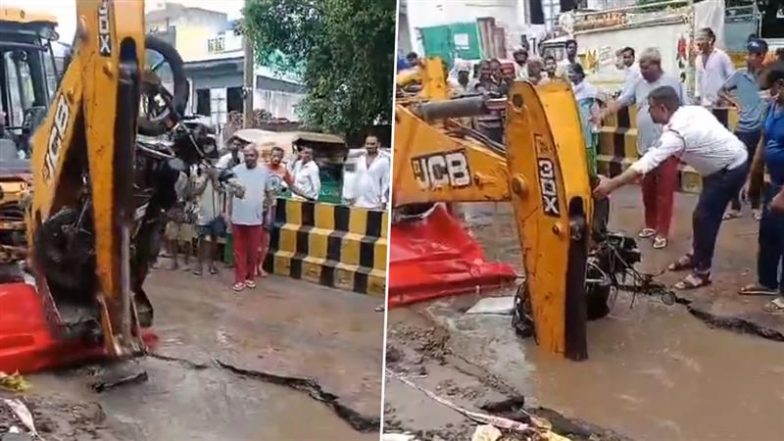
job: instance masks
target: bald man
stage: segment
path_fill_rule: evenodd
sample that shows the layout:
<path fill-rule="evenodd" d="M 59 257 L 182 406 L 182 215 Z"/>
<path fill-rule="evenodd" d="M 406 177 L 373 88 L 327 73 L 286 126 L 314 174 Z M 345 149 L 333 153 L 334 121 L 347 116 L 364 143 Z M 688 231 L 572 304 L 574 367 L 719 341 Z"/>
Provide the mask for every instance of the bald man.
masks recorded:
<path fill-rule="evenodd" d="M 232 289 L 237 292 L 256 287 L 255 279 L 259 265 L 262 237 L 264 206 L 269 202 L 270 182 L 270 169 L 258 166 L 258 151 L 255 145 L 249 144 L 243 150 L 243 156 L 244 162 L 236 166 L 232 170 L 234 174 L 233 182 L 243 190 L 233 195 L 231 207 L 231 219 L 235 266 L 235 282 Z"/>

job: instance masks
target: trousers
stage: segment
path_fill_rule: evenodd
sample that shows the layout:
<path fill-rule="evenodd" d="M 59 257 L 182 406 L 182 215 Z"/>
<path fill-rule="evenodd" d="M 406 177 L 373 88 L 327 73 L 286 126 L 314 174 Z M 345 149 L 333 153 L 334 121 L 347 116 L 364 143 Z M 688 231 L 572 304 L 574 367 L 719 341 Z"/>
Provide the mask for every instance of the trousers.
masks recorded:
<path fill-rule="evenodd" d="M 781 191 L 781 185 L 770 185 L 766 192 L 764 206 L 759 225 L 757 267 L 759 284 L 768 288 L 777 289 L 784 294 L 784 273 L 780 276 L 780 269 L 784 270 L 784 214 L 772 211 L 769 207 L 770 202 L 777 193 Z"/>
<path fill-rule="evenodd" d="M 738 132 L 740 131 L 734 133 L 745 145 L 749 154 L 748 164 L 751 164 L 761 137 L 761 131 L 751 132 Z M 731 207 L 733 210 L 740 211 L 741 209 L 740 192 L 731 200 Z M 760 206 L 760 199 L 752 200 L 750 202 L 752 209 L 758 209 Z"/>
<path fill-rule="evenodd" d="M 235 283 L 242 283 L 249 280 L 254 280 L 256 275 L 260 256 L 260 251 L 262 239 L 262 225 L 242 225 L 232 224 L 232 234 L 235 270 Z"/>
<path fill-rule="evenodd" d="M 748 170 L 748 162 L 734 169 L 720 171 L 703 178 L 702 192 L 699 197 L 698 202 L 693 214 L 693 261 L 696 273 L 705 274 L 710 272 L 715 245 L 722 221 L 723 215 L 732 197 L 738 193 L 744 185 Z"/>
<path fill-rule="evenodd" d="M 672 157 L 666 160 L 655 169 L 645 175 L 642 180 L 642 192 L 646 227 L 652 229 L 665 238 L 669 236 L 673 211 L 674 193 L 678 184 L 678 171 L 679 159 Z"/>

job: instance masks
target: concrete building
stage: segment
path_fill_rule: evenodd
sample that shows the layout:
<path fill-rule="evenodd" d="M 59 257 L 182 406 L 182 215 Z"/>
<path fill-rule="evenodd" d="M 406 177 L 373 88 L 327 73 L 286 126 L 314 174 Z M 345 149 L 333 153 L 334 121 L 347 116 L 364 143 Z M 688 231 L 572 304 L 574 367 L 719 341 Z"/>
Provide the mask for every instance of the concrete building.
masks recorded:
<path fill-rule="evenodd" d="M 454 57 L 474 59 L 482 55 L 483 47 L 482 39 L 492 40 L 494 44 L 509 49 L 521 43 L 521 38 L 530 34 L 526 18 L 525 0 L 446 0 L 421 2 L 401 0 L 401 10 L 405 10 L 405 31 L 402 27 L 398 33 L 403 48 L 403 39 L 408 35 L 411 49 L 421 54 L 430 53 L 437 48 L 444 53 L 438 54 L 450 60 Z M 493 18 L 491 28 L 495 29 L 494 34 L 489 36 L 481 35 L 479 18 Z"/>
<path fill-rule="evenodd" d="M 556 27 L 560 13 L 580 8 L 599 10 L 635 5 L 635 0 L 441 0 L 421 1 L 401 0 L 399 16 L 399 46 L 401 54 L 413 50 L 419 53 L 427 53 L 434 49 L 454 53 L 455 57 L 474 56 L 479 52 L 484 56 L 499 56 L 497 52 L 509 52 L 524 40 L 532 49 L 550 32 Z M 471 47 L 475 43 L 479 45 L 479 50 Z M 452 55 L 444 57 L 451 61 Z"/>
<path fill-rule="evenodd" d="M 401 0 L 400 13 L 399 45 L 401 52 L 411 50 L 424 53 L 435 47 L 447 48 L 462 58 L 477 55 L 477 51 L 483 56 L 498 56 L 499 48 L 507 57 L 514 46 L 518 46 L 524 41 L 533 49 L 556 23 L 558 15 L 563 11 L 574 9 L 578 2 L 565 0 L 453 0 L 417 1 Z M 475 42 L 480 46 L 476 51 L 472 46 Z"/>
<path fill-rule="evenodd" d="M 235 23 L 229 20 L 227 14 L 195 7 L 188 7 L 175 3 L 167 2 L 146 14 L 147 31 L 159 36 L 174 45 L 183 58 L 186 74 L 191 82 L 191 98 L 189 104 L 191 112 L 210 116 L 215 124 L 221 127 L 226 123 L 228 113 L 235 110 L 242 112 L 243 108 L 244 60 L 243 37 L 234 33 Z M 254 69 L 254 83 L 252 88 L 254 96 L 254 109 L 265 109 L 274 117 L 297 121 L 296 107 L 304 95 L 300 82 L 293 76 L 281 74 L 265 66 L 256 65 Z"/>

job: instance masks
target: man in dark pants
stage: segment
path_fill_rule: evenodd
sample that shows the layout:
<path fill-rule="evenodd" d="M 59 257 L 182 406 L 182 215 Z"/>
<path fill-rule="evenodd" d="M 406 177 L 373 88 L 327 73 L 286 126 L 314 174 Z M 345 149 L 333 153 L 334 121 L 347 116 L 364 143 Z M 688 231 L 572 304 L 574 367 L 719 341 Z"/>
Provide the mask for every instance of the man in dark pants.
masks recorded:
<path fill-rule="evenodd" d="M 770 184 L 766 190 L 765 205 L 759 227 L 759 249 L 757 259 L 757 283 L 744 287 L 739 293 L 743 295 L 766 295 L 777 296 L 764 309 L 771 312 L 784 312 L 784 274 L 780 274 L 780 270 L 784 264 L 784 64 L 780 63 L 773 66 L 762 82 L 765 87 L 770 88 L 770 94 L 773 98 L 764 121 L 763 143 L 753 158 L 749 180 L 749 194 L 759 194 L 762 188 L 764 169 L 768 170 L 770 177 Z"/>
<path fill-rule="evenodd" d="M 728 79 L 719 91 L 719 97 L 731 102 L 739 109 L 739 119 L 735 134 L 745 145 L 749 153 L 749 159 L 753 158 L 761 137 L 762 125 L 767 105 L 766 101 L 761 98 L 758 80 L 768 49 L 768 45 L 764 40 L 752 39 L 747 44 L 747 69 L 738 70 Z M 741 202 L 740 193 L 733 198 L 730 208 L 724 216 L 724 220 L 736 218 L 741 216 Z M 761 218 L 760 200 L 758 196 L 750 201 L 753 217 L 757 220 Z M 734 92 L 734 97 L 729 95 Z"/>
<path fill-rule="evenodd" d="M 681 106 L 679 94 L 672 87 L 664 86 L 651 91 L 648 96 L 650 116 L 654 122 L 663 125 L 663 133 L 657 145 L 649 150 L 623 173 L 612 179 L 602 178 L 593 195 L 600 200 L 619 187 L 635 181 L 671 157 L 676 157 L 689 165 L 703 176 L 703 188 L 693 215 L 693 252 L 684 256 L 668 268 L 673 271 L 692 270 L 690 274 L 673 287 L 680 290 L 694 289 L 711 284 L 710 274 L 715 245 L 724 212 L 731 199 L 744 185 L 748 169 L 748 153 L 743 143 L 720 123 L 709 110 L 701 106 Z"/>

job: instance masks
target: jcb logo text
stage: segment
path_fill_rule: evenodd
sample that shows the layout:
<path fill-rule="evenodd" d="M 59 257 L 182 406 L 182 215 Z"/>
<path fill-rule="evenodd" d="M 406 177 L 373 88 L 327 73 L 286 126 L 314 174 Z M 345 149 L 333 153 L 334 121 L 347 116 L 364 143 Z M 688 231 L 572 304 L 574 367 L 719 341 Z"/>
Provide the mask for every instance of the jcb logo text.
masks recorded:
<path fill-rule="evenodd" d="M 421 188 L 426 189 L 432 189 L 448 187 L 453 188 L 463 188 L 471 185 L 471 176 L 466 155 L 464 150 L 450 152 L 418 157 L 411 160 L 414 177 L 419 183 Z"/>

